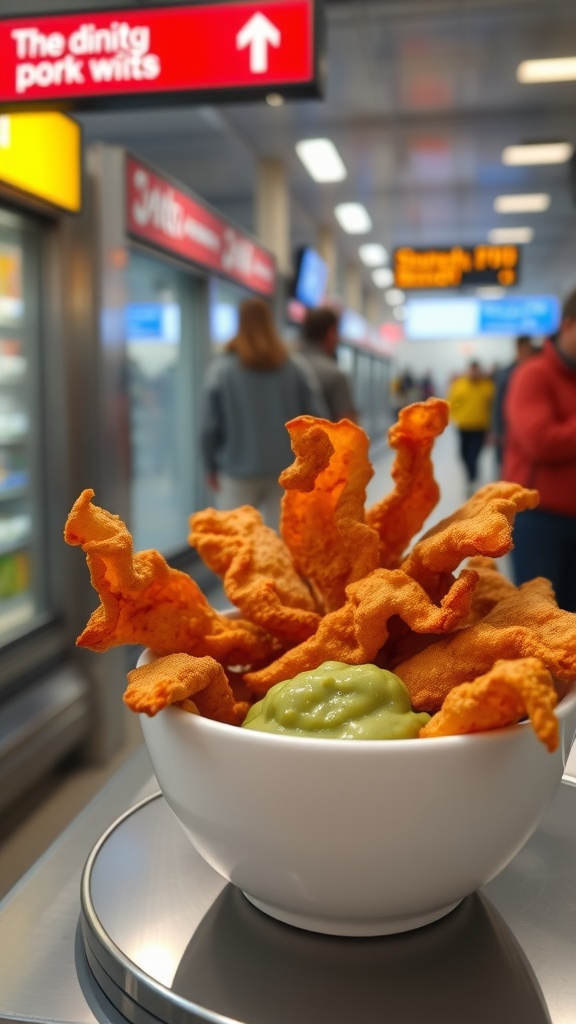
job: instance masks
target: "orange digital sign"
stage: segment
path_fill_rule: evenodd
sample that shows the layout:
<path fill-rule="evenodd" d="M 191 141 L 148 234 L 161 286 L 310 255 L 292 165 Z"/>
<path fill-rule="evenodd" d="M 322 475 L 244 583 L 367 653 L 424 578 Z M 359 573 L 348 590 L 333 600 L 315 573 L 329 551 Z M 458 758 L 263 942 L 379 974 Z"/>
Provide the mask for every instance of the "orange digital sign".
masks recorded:
<path fill-rule="evenodd" d="M 394 285 L 402 290 L 419 289 L 451 289 L 469 285 L 496 285 L 508 287 L 517 284 L 519 279 L 520 249 L 515 245 L 500 245 L 481 244 L 471 247 L 455 246 L 448 248 L 415 249 L 410 247 L 397 248 L 394 253 Z"/>

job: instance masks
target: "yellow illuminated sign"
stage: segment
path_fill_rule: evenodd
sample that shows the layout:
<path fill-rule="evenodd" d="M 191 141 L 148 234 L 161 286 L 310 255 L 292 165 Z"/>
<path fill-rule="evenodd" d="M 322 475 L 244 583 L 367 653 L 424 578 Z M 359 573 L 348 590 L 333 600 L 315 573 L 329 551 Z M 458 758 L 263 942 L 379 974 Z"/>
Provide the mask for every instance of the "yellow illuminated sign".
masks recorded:
<path fill-rule="evenodd" d="M 81 205 L 81 132 L 79 124 L 65 115 L 55 112 L 44 113 L 0 114 L 0 180 L 23 191 L 68 211 L 78 212 Z"/>
<path fill-rule="evenodd" d="M 473 247 L 454 246 L 450 248 L 416 249 L 404 247 L 394 251 L 394 285 L 402 290 L 456 288 L 466 285 L 492 285 L 510 286 L 518 283 L 520 251 L 517 245 L 500 245 L 480 244 Z"/>

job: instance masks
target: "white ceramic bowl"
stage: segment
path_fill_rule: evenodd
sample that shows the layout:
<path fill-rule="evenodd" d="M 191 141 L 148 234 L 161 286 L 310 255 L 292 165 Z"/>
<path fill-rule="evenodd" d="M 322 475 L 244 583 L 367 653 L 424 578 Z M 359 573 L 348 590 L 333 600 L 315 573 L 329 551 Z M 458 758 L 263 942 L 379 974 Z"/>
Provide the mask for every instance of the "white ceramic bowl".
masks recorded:
<path fill-rule="evenodd" d="M 385 741 L 335 740 L 269 734 L 225 725 L 170 707 L 153 718 L 141 716 L 144 737 L 162 793 L 197 851 L 220 874 L 240 888 L 253 904 L 277 919 L 312 931 L 351 936 L 383 935 L 413 929 L 440 918 L 505 867 L 533 833 L 553 797 L 563 772 L 563 751 L 550 754 L 528 724 L 471 736 Z M 557 709 L 567 752 L 576 722 L 576 683 Z"/>

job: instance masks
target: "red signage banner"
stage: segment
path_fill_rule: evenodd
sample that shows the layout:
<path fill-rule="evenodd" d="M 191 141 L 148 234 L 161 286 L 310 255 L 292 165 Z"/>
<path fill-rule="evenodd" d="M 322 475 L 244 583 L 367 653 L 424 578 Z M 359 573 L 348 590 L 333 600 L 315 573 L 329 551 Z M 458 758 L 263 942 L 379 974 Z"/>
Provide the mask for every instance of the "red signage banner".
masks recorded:
<path fill-rule="evenodd" d="M 127 229 L 130 234 L 164 250 L 229 278 L 260 294 L 271 296 L 275 289 L 275 264 L 273 256 L 249 237 L 221 218 L 189 193 L 176 186 L 129 155 L 126 160 Z"/>
<path fill-rule="evenodd" d="M 55 105 L 66 102 L 66 108 L 106 106 L 106 101 L 134 106 L 158 97 L 165 102 L 198 93 L 200 98 L 241 99 L 279 89 L 288 94 L 318 95 L 317 12 L 314 0 L 263 0 L 259 2 L 227 2 L 121 10 L 114 9 L 0 20 L 0 105 Z"/>

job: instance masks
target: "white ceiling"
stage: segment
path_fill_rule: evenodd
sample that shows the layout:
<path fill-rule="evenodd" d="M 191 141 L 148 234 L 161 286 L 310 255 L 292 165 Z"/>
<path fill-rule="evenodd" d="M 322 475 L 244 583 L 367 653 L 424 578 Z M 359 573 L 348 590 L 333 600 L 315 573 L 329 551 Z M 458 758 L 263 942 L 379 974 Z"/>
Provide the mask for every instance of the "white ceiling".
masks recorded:
<path fill-rule="evenodd" d="M 516 168 L 503 165 L 500 154 L 506 145 L 527 141 L 566 139 L 576 143 L 576 83 L 521 85 L 515 80 L 516 67 L 522 59 L 576 55 L 576 21 L 574 0 L 330 0 L 327 4 L 327 81 L 324 99 L 291 100 L 275 109 L 263 102 L 85 114 L 81 117 L 87 141 L 98 139 L 120 143 L 177 178 L 249 230 L 253 230 L 254 198 L 257 161 L 262 157 L 282 158 L 287 165 L 292 203 L 292 246 L 315 242 L 318 225 L 334 226 L 341 266 L 356 260 L 360 241 L 382 241 L 385 246 L 473 244 L 485 240 L 489 227 L 530 224 L 536 234 L 523 253 L 522 292 L 563 294 L 576 285 L 576 207 L 567 165 Z M 300 138 L 326 135 L 334 141 L 349 172 L 345 181 L 328 185 L 314 183 L 296 157 L 294 146 Z M 504 216 L 493 212 L 494 197 L 504 192 L 550 192 L 553 202 L 545 213 Z M 375 227 L 368 237 L 346 237 L 334 220 L 333 209 L 337 202 L 360 199 L 369 211 Z M 1 14 L 50 11 L 51 0 L 0 0 Z M 59 0 L 58 9 L 90 9 L 100 4 Z M 126 8 L 144 5 L 115 0 L 105 6 Z"/>

